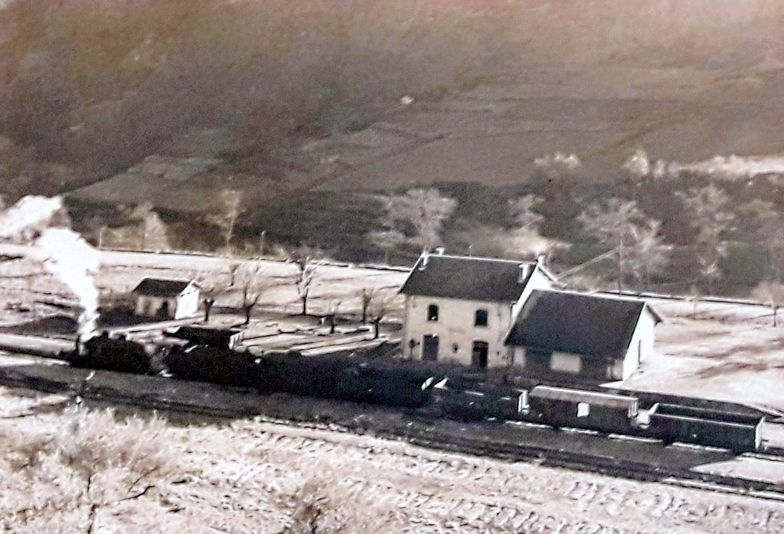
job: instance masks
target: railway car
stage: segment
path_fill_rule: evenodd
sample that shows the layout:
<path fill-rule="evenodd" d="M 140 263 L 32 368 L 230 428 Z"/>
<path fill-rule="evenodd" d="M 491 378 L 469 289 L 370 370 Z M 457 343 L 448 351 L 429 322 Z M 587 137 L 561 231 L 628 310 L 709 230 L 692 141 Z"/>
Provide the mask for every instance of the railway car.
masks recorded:
<path fill-rule="evenodd" d="M 405 369 L 379 369 L 371 367 L 366 364 L 361 364 L 344 369 L 336 386 L 335 396 L 342 399 L 370 403 L 414 408 L 423 406 L 430 401 L 433 377 L 418 372 Z"/>
<path fill-rule="evenodd" d="M 256 387 L 259 373 L 258 366 L 254 358 L 251 354 L 234 351 L 206 345 L 190 345 L 184 348 L 177 346 L 171 347 L 163 359 L 163 363 L 171 374 L 178 378 L 189 380 L 204 381 L 224 385 L 246 387 Z"/>
<path fill-rule="evenodd" d="M 761 447 L 760 429 L 765 417 L 745 414 L 730 413 L 695 407 L 662 403 L 656 403 L 649 412 L 646 433 L 667 443 L 678 442 L 689 443 L 729 449 L 737 453 L 756 451 Z"/>
<path fill-rule="evenodd" d="M 528 407 L 523 416 L 525 420 L 558 427 L 568 427 L 588 429 L 609 433 L 636 433 L 632 423 L 638 412 L 638 399 L 634 397 L 541 385 L 533 388 L 528 395 Z"/>
<path fill-rule="evenodd" d="M 470 421 L 493 419 L 501 421 L 506 420 L 521 420 L 521 413 L 528 407 L 527 390 L 493 388 L 480 386 L 470 389 L 461 389 L 453 388 L 453 380 L 449 379 L 438 384 L 433 390 L 433 401 L 444 415 L 461 420 Z"/>
<path fill-rule="evenodd" d="M 236 328 L 214 328 L 191 326 L 181 326 L 174 330 L 169 332 L 164 332 L 164 336 L 171 338 L 181 339 L 186 341 L 190 344 L 211 346 L 221 348 L 233 348 L 240 336 L 242 331 Z"/>

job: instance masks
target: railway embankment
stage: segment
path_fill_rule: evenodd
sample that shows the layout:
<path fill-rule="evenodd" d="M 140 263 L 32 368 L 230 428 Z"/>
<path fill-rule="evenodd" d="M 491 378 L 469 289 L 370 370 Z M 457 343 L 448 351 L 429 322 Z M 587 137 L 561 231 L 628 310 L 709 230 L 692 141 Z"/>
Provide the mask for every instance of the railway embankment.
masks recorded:
<path fill-rule="evenodd" d="M 73 368 L 61 362 L 27 357 L 1 356 L 0 361 L 0 385 L 68 394 L 96 403 L 159 411 L 195 420 L 203 418 L 237 419 L 255 417 L 281 424 L 323 428 L 337 431 L 404 440 L 424 447 L 518 461 L 535 461 L 548 465 L 598 472 L 634 479 L 703 486 L 719 491 L 750 493 L 783 500 L 784 461 L 775 457 L 756 454 L 736 455 L 726 450 L 680 445 L 665 445 L 661 442 L 569 429 L 556 429 L 543 425 L 481 421 L 469 423 L 435 417 L 428 410 L 382 407 L 343 401 L 279 394 L 261 395 L 251 390 L 152 376 Z"/>

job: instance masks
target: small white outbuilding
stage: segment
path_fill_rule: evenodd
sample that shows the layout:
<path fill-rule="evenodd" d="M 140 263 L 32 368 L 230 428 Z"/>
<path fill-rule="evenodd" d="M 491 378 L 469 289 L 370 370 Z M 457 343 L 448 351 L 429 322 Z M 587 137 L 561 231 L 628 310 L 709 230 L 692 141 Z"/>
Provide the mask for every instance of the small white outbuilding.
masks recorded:
<path fill-rule="evenodd" d="M 198 313 L 200 293 L 199 287 L 194 281 L 144 278 L 132 292 L 136 299 L 135 311 L 136 315 L 161 319 L 180 319 L 194 316 Z"/>

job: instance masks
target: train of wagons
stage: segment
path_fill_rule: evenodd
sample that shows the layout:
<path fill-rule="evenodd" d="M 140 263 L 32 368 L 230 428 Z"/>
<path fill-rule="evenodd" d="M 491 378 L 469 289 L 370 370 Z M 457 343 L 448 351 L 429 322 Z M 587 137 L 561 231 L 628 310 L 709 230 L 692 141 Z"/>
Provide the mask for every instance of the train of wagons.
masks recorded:
<path fill-rule="evenodd" d="M 667 443 L 679 442 L 728 449 L 738 453 L 761 450 L 760 430 L 765 415 L 751 411 L 728 411 L 669 402 L 651 402 L 649 397 L 644 408 L 640 399 L 632 394 L 540 385 L 524 388 L 470 381 L 407 362 L 340 356 L 305 357 L 293 352 L 258 356 L 228 348 L 226 333 L 191 330 L 173 334 L 182 342 L 172 344 L 154 354 L 139 343 L 102 334 L 78 345 L 76 350 L 64 356 L 72 365 L 137 373 L 164 373 L 180 379 L 205 381 L 230 386 L 251 388 L 263 393 L 276 392 L 414 408 L 423 408 L 440 416 L 465 420 L 517 421 L 549 425 L 558 428 L 571 428 L 657 439 Z"/>

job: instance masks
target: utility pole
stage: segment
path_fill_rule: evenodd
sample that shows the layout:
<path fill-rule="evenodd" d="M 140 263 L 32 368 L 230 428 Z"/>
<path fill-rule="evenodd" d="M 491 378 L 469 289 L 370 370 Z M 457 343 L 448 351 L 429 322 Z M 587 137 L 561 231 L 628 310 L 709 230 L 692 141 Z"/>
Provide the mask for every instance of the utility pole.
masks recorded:
<path fill-rule="evenodd" d="M 619 296 L 622 292 L 622 286 L 623 272 L 622 268 L 623 256 L 623 239 L 622 236 L 619 240 L 618 253 L 618 278 L 617 282 L 618 292 Z"/>

